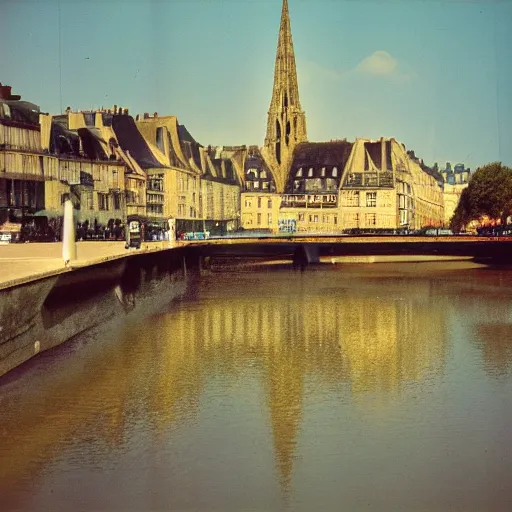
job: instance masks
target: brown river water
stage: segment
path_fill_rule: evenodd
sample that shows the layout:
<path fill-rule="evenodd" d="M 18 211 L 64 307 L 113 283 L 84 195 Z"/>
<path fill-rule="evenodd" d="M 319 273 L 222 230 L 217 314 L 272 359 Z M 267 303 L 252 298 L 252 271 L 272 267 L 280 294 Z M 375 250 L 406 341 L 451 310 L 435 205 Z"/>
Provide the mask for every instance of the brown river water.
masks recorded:
<path fill-rule="evenodd" d="M 149 318 L 106 324 L 85 333 L 57 349 L 41 354 L 20 371 L 0 379 L 0 510 L 45 511 L 152 511 L 335 511 L 512 511 L 512 270 L 481 267 L 468 263 L 438 263 L 323 265 L 301 272 L 286 268 L 229 269 L 204 276 L 182 297 Z"/>

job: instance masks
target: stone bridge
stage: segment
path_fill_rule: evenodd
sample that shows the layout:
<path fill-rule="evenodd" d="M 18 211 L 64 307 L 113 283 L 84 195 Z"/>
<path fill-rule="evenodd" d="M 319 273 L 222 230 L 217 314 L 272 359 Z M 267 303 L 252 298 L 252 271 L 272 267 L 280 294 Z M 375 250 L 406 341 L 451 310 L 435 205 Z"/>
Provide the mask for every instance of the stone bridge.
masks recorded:
<path fill-rule="evenodd" d="M 201 256 L 227 259 L 232 258 L 259 258 L 288 259 L 300 265 L 330 261 L 345 257 L 357 257 L 380 256 L 403 258 L 405 260 L 415 257 L 465 257 L 480 260 L 490 260 L 501 263 L 512 262 L 512 237 L 487 237 L 458 235 L 460 236 L 305 236 L 277 237 L 273 236 L 253 238 L 222 238 L 188 242 L 187 246 L 199 252 Z"/>

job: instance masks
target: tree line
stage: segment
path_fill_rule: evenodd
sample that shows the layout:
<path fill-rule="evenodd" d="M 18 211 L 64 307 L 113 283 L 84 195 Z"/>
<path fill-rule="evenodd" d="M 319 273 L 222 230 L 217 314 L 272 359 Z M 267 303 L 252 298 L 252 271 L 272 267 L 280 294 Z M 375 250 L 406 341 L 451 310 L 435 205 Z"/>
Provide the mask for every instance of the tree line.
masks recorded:
<path fill-rule="evenodd" d="M 500 220 L 503 225 L 512 213 L 512 169 L 499 162 L 493 162 L 477 169 L 472 176 L 467 188 L 463 190 L 453 216 L 450 223 L 451 229 L 455 232 L 461 231 L 470 221 L 486 216 L 492 219 Z"/>

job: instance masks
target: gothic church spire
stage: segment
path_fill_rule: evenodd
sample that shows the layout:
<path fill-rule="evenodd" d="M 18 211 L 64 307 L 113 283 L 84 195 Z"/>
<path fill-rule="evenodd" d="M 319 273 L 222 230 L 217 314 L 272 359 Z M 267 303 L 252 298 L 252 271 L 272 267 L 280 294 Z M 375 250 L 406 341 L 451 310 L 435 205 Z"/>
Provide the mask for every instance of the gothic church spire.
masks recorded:
<path fill-rule="evenodd" d="M 279 33 L 275 66 L 273 91 L 269 110 L 266 136 L 265 141 L 265 147 L 272 158 L 282 171 L 286 173 L 289 162 L 296 144 L 307 140 L 305 114 L 300 105 L 296 67 L 287 0 L 283 0 L 282 11 Z"/>

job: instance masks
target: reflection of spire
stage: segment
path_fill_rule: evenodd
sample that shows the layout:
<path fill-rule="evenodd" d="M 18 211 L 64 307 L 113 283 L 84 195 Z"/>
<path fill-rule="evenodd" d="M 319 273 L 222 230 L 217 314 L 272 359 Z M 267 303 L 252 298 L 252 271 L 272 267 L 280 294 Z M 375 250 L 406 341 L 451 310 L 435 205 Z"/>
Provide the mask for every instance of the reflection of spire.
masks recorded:
<path fill-rule="evenodd" d="M 296 449 L 297 438 L 302 417 L 303 395 L 303 385 L 305 369 L 304 360 L 304 350 L 292 345 L 280 344 L 270 349 L 267 370 L 267 398 L 270 411 L 276 461 L 283 490 L 288 493 L 290 487 L 294 456 Z"/>

